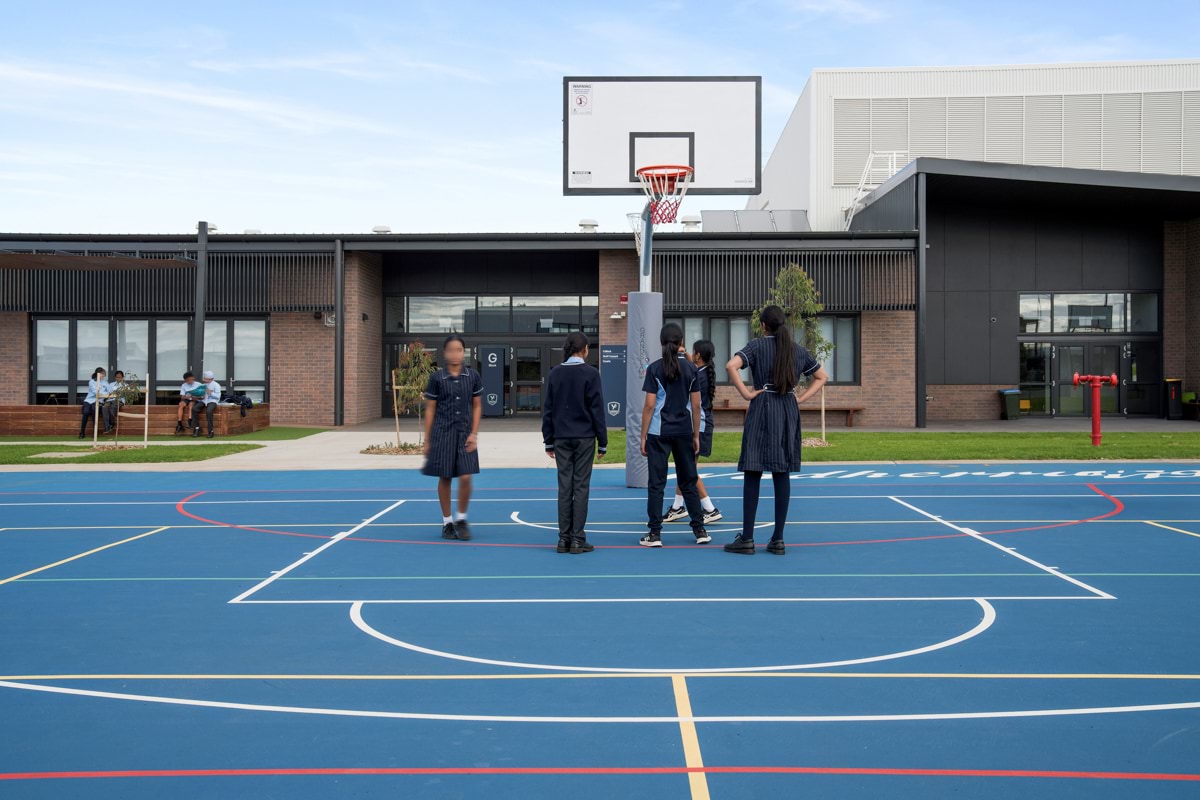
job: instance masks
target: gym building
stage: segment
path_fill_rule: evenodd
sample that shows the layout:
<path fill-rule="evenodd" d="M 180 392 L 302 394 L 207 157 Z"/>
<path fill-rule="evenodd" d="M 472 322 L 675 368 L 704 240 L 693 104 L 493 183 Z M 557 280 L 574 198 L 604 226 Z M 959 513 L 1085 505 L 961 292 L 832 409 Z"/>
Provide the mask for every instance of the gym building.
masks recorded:
<path fill-rule="evenodd" d="M 1025 416 L 1077 416 L 1089 413 L 1089 397 L 1069 383 L 1073 373 L 1119 374 L 1120 386 L 1104 389 L 1103 413 L 1158 416 L 1168 413 L 1166 379 L 1181 379 L 1183 393 L 1200 391 L 1200 61 L 1016 67 L 818 71 L 812 75 L 744 210 L 701 210 L 700 222 L 654 233 L 653 288 L 664 295 L 664 317 L 682 324 L 687 341 L 710 337 L 721 362 L 749 338 L 750 312 L 764 300 L 780 268 L 796 262 L 812 276 L 826 304 L 821 326 L 835 349 L 826 362 L 831 423 L 880 427 L 922 427 L 933 421 L 998 419 L 998 389 L 1018 388 Z M 153 403 L 173 405 L 183 371 L 213 370 L 224 387 L 267 404 L 273 424 L 355 425 L 392 414 L 389 374 L 403 348 L 418 340 L 434 352 L 449 332 L 462 332 L 488 385 L 488 416 L 539 414 L 545 377 L 560 360 L 563 334 L 581 328 L 593 339 L 592 358 L 607 376 L 623 374 L 626 339 L 625 297 L 640 286 L 634 237 L 623 232 L 291 235 L 211 232 L 204 223 L 188 235 L 0 234 L 0 406 L 79 405 L 94 367 L 154 376 Z M 705 197 L 688 195 L 683 214 L 705 207 Z M 719 386 L 718 419 L 733 391 Z M 612 402 L 622 402 L 625 387 L 605 386 Z"/>

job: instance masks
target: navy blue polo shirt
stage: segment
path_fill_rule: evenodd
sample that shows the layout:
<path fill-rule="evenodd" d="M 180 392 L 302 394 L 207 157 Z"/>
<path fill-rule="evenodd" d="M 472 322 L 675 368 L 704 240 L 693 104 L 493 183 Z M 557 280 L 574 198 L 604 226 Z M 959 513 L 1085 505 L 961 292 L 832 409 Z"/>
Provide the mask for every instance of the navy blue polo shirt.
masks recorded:
<path fill-rule="evenodd" d="M 680 373 L 676 380 L 668 382 L 664 376 L 662 359 L 656 361 L 647 367 L 643 388 L 644 393 L 655 395 L 654 412 L 647 434 L 666 437 L 689 436 L 693 434 L 691 412 L 691 394 L 698 391 L 699 383 L 695 366 L 688 361 L 684 353 L 677 356 Z"/>

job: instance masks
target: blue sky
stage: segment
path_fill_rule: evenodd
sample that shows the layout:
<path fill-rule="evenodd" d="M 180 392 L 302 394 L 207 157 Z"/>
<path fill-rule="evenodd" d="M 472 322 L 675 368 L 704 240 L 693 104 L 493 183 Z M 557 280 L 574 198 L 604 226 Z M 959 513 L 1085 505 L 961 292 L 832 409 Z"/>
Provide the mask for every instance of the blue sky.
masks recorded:
<path fill-rule="evenodd" d="M 724 0 L 720 2 L 346 2 L 209 2 L 203 4 L 58 2 L 23 5 L 20 17 L 8 12 L 0 58 L 0 231 L 166 233 L 191 231 L 197 219 L 213 220 L 223 232 L 359 232 L 384 223 L 396 231 L 572 231 L 580 217 L 597 217 L 603 230 L 625 230 L 625 213 L 639 206 L 635 198 L 564 198 L 561 194 L 561 77 L 566 74 L 762 75 L 764 82 L 764 154 L 769 154 L 811 70 L 820 67 L 1019 63 L 1197 57 L 1200 0 L 1165 2 L 901 2 L 897 0 Z M 687 208 L 742 207 L 742 198 L 696 197 Z"/>

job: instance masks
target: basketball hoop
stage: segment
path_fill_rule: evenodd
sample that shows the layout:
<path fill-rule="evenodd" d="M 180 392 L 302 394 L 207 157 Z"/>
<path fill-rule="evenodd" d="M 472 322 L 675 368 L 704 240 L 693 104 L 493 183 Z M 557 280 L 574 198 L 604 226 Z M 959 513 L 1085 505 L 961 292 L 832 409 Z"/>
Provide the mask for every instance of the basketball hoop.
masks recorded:
<path fill-rule="evenodd" d="M 651 223 L 655 225 L 675 222 L 681 203 L 694 177 L 694 170 L 691 166 L 675 165 L 655 165 L 640 168 L 636 171 L 649 202 Z"/>
<path fill-rule="evenodd" d="M 643 221 L 641 212 L 626 213 L 629 225 L 634 234 L 637 254 L 640 258 L 642 251 L 642 231 Z"/>

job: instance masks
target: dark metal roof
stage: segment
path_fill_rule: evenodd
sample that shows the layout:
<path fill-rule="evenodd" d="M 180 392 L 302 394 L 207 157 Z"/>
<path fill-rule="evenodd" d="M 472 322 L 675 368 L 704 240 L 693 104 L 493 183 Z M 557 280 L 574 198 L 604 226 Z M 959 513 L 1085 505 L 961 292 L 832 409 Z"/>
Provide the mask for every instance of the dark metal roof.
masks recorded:
<path fill-rule="evenodd" d="M 319 252 L 333 251 L 335 240 L 341 240 L 347 251 L 493 250 L 597 250 L 634 249 L 632 233 L 457 233 L 435 234 L 356 234 L 211 234 L 208 239 L 209 252 L 277 252 L 290 251 Z M 917 232 L 855 232 L 660 233 L 655 235 L 655 245 L 662 249 L 715 249 L 801 247 L 911 247 Z M 0 250 L 131 252 L 146 250 L 161 252 L 196 248 L 196 237 L 183 234 L 155 234 L 149 235 L 0 233 Z"/>
<path fill-rule="evenodd" d="M 96 255 L 9 253 L 0 252 L 0 269 L 48 269 L 71 270 L 106 270 L 193 267 L 195 262 L 181 258 L 144 258 Z"/>
<path fill-rule="evenodd" d="M 867 199 L 864 207 L 869 207 L 917 173 L 950 178 L 1003 183 L 1009 187 L 1009 194 L 1024 193 L 1031 197 L 1045 197 L 1047 192 L 1052 192 L 1066 200 L 1103 202 L 1107 199 L 1119 199 L 1127 203 L 1137 203 L 1142 210 L 1165 214 L 1169 218 L 1189 218 L 1200 215 L 1200 177 L 1189 176 L 1011 164 L 932 158 L 917 158 L 874 191 Z"/>

